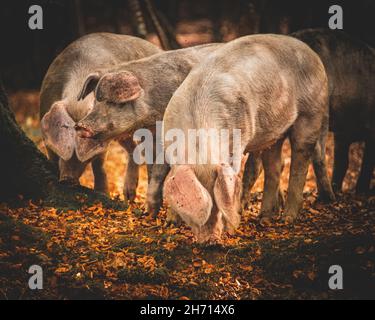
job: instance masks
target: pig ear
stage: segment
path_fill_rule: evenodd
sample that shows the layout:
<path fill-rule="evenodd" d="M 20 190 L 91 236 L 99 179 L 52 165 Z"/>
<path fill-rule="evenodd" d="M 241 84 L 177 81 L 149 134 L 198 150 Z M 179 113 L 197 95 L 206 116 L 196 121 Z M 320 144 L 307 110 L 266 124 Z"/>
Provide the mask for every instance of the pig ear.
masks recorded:
<path fill-rule="evenodd" d="M 85 162 L 102 153 L 106 150 L 109 144 L 109 142 L 105 142 L 98 140 L 92 139 L 82 138 L 77 135 L 76 134 L 75 141 L 75 148 L 77 157 L 81 162 Z"/>
<path fill-rule="evenodd" d="M 48 113 L 45 114 L 41 121 L 41 125 L 43 137 L 46 145 L 65 161 L 69 160 L 72 156 L 74 151 L 74 139 L 76 135 L 74 127 L 75 123 L 71 118 L 67 112 L 65 102 L 59 101 L 54 103 Z"/>
<path fill-rule="evenodd" d="M 166 180 L 164 186 L 164 193 L 167 201 L 174 212 L 178 213 L 183 220 L 189 225 L 193 227 L 200 227 L 204 225 L 210 217 L 212 206 L 212 200 L 209 193 L 198 180 L 190 166 L 184 165 L 178 165 L 172 169 L 171 173 Z"/>
<path fill-rule="evenodd" d="M 137 78 L 133 73 L 126 71 L 115 73 L 109 73 L 103 76 L 100 80 L 96 89 L 95 96 L 98 101 L 106 101 L 112 103 L 120 104 L 137 99 L 140 95 L 142 90 Z"/>
<path fill-rule="evenodd" d="M 100 79 L 100 75 L 99 72 L 94 72 L 96 73 L 89 74 L 85 81 L 81 90 L 77 98 L 78 101 L 81 100 L 85 99 L 85 97 L 95 90 Z"/>
<path fill-rule="evenodd" d="M 240 222 L 239 208 L 241 193 L 241 180 L 229 164 L 223 164 L 217 167 L 217 177 L 215 181 L 214 188 L 214 196 L 216 204 L 218 208 L 222 213 L 224 217 L 228 231 L 232 231 L 237 228 Z"/>

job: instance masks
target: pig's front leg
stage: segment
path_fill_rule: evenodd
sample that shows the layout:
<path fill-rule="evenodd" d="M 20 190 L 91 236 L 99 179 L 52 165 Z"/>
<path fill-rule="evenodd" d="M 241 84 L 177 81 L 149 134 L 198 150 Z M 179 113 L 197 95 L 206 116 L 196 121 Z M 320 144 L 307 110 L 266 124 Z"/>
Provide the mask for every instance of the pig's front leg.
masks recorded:
<path fill-rule="evenodd" d="M 375 163 L 375 141 L 367 140 L 365 143 L 362 164 L 361 169 L 359 177 L 356 188 L 356 192 L 359 193 L 369 193 L 370 189 L 371 180 L 372 180 L 373 171 Z"/>
<path fill-rule="evenodd" d="M 180 227 L 183 223 L 183 221 L 179 215 L 174 211 L 170 208 L 168 208 L 167 211 L 166 219 L 167 225 L 173 225 L 177 227 Z"/>
<path fill-rule="evenodd" d="M 163 198 L 163 186 L 165 179 L 168 174 L 170 170 L 170 166 L 167 164 L 154 164 L 152 168 L 152 172 L 150 181 L 148 186 L 147 195 L 147 210 L 152 216 L 156 217 L 159 211 L 162 206 Z"/>
<path fill-rule="evenodd" d="M 332 183 L 333 189 L 336 193 L 342 191 L 342 186 L 349 164 L 349 153 L 350 141 L 345 137 L 339 134 L 335 133 L 334 136 L 334 159 L 333 174 Z"/>
<path fill-rule="evenodd" d="M 128 161 L 125 176 L 124 187 L 123 191 L 125 202 L 132 202 L 135 200 L 139 177 L 139 165 L 134 161 L 133 156 L 133 152 L 136 146 L 133 140 L 131 138 L 119 141 L 120 145 L 127 151 L 128 155 Z"/>
<path fill-rule="evenodd" d="M 94 190 L 107 194 L 109 193 L 108 189 L 107 176 L 104 167 L 104 162 L 106 157 L 106 153 L 104 153 L 99 155 L 93 160 L 92 165 L 93 172 L 94 176 Z"/>
<path fill-rule="evenodd" d="M 265 176 L 263 197 L 262 202 L 260 214 L 261 222 L 265 224 L 270 223 L 270 221 L 273 217 L 278 215 L 280 208 L 283 204 L 283 200 L 282 196 L 280 192 L 280 178 L 283 166 L 281 154 L 282 147 L 284 139 L 282 139 L 277 142 L 269 149 L 263 151 L 262 157 Z"/>
<path fill-rule="evenodd" d="M 250 153 L 245 165 L 243 179 L 243 190 L 241 202 L 242 204 L 242 209 L 244 210 L 248 209 L 250 205 L 251 195 L 251 190 L 259 176 L 261 172 L 262 168 L 262 161 L 259 153 Z"/>
<path fill-rule="evenodd" d="M 318 114 L 313 118 L 309 117 L 309 118 L 302 117 L 298 119 L 292 128 L 289 139 L 290 139 L 291 149 L 291 163 L 287 199 L 283 217 L 286 222 L 292 222 L 296 219 L 303 204 L 303 190 L 306 180 L 308 168 L 314 149 L 319 138 L 322 126 L 322 117 L 321 119 Z"/>

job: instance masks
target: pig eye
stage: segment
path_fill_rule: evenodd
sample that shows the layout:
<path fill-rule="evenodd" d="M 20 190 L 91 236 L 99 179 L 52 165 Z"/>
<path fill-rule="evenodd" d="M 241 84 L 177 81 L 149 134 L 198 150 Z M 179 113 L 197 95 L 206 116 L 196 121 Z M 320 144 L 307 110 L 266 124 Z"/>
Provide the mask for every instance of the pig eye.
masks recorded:
<path fill-rule="evenodd" d="M 106 102 L 106 106 L 110 108 L 119 108 L 120 106 L 120 108 L 124 105 L 122 104 L 111 102 Z"/>
<path fill-rule="evenodd" d="M 112 103 L 111 106 L 117 108 L 127 108 L 131 107 L 134 108 L 134 102 L 132 101 L 127 101 L 129 102 L 119 103 Z"/>

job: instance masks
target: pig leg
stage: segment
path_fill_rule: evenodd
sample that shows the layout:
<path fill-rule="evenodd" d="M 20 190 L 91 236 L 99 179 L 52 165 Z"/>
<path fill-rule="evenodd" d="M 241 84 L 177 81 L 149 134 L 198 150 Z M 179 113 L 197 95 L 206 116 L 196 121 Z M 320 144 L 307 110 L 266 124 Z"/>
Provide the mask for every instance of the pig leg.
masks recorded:
<path fill-rule="evenodd" d="M 104 153 L 99 155 L 93 160 L 92 165 L 93 172 L 94 176 L 94 189 L 99 192 L 101 192 L 107 194 L 109 193 L 108 188 L 107 177 L 106 173 L 104 169 L 104 164 L 106 156 L 106 153 Z"/>
<path fill-rule="evenodd" d="M 375 163 L 375 147 L 374 149 L 375 142 L 369 140 L 365 142 L 362 164 L 361 169 L 359 177 L 356 188 L 356 193 L 369 193 L 370 189 L 371 180 L 372 180 L 373 171 Z"/>
<path fill-rule="evenodd" d="M 173 225 L 177 227 L 179 227 L 183 224 L 183 220 L 181 218 L 175 211 L 168 207 L 166 217 L 166 222 L 168 226 Z"/>
<path fill-rule="evenodd" d="M 348 169 L 349 161 L 349 153 L 350 141 L 346 138 L 338 134 L 334 134 L 334 163 L 332 183 L 333 189 L 336 192 L 341 192 L 342 188 L 342 184 Z"/>
<path fill-rule="evenodd" d="M 147 210 L 152 216 L 156 217 L 159 211 L 162 206 L 163 198 L 163 185 L 166 178 L 170 170 L 170 166 L 167 164 L 154 164 L 152 168 L 152 173 L 147 192 Z"/>
<path fill-rule="evenodd" d="M 128 155 L 128 160 L 125 177 L 124 187 L 123 191 L 125 202 L 132 202 L 135 200 L 139 177 L 139 168 L 138 164 L 134 162 L 133 156 L 133 152 L 136 146 L 131 138 L 125 140 L 119 141 L 122 147 L 127 151 Z"/>
<path fill-rule="evenodd" d="M 249 208 L 251 198 L 251 194 L 250 192 L 261 172 L 262 168 L 261 158 L 258 153 L 250 153 L 245 165 L 244 173 L 243 178 L 243 190 L 241 202 L 242 202 L 242 209 L 245 210 Z"/>
<path fill-rule="evenodd" d="M 318 199 L 323 202 L 328 202 L 335 201 L 335 196 L 328 176 L 325 157 L 326 153 L 326 140 L 328 132 L 328 121 L 323 125 L 321 135 L 315 147 L 313 157 L 312 156 L 313 162 L 313 166 L 316 177 L 316 181 L 318 190 Z"/>
<path fill-rule="evenodd" d="M 148 179 L 148 183 L 149 185 L 151 180 L 152 174 L 153 164 L 147 164 L 147 173 Z"/>
<path fill-rule="evenodd" d="M 264 190 L 261 209 L 260 214 L 261 219 L 261 223 L 269 223 L 272 217 L 278 214 L 281 207 L 283 203 L 283 198 L 280 199 L 280 177 L 282 170 L 283 166 L 281 154 L 282 147 L 283 143 L 283 138 L 270 148 L 270 149 L 263 151 L 262 157 L 264 170 L 265 173 Z"/>
<path fill-rule="evenodd" d="M 302 207 L 303 201 L 303 190 L 305 183 L 310 158 L 312 154 L 313 146 L 306 146 L 305 148 L 298 146 L 294 146 L 296 147 L 292 147 L 292 157 L 290 174 L 289 179 L 288 193 L 284 215 L 284 220 L 288 222 L 293 222 L 297 217 L 299 212 Z"/>
<path fill-rule="evenodd" d="M 297 217 L 303 203 L 303 190 L 305 183 L 309 164 L 316 144 L 319 138 L 322 125 L 322 120 L 317 114 L 315 118 L 307 118 L 303 117 L 296 121 L 290 133 L 291 154 L 291 165 L 289 178 L 288 193 L 283 219 L 288 222 L 293 222 Z"/>

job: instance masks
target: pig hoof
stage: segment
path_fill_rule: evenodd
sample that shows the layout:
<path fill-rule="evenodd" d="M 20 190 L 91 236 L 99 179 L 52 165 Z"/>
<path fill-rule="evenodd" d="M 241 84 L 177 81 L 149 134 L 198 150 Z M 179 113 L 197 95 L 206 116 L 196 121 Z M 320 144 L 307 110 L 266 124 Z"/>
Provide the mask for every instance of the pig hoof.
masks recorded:
<path fill-rule="evenodd" d="M 124 197 L 125 201 L 130 202 L 134 202 L 136 196 L 136 192 L 135 192 L 134 188 L 125 188 L 124 193 Z"/>
<path fill-rule="evenodd" d="M 338 187 L 338 185 L 334 183 L 332 183 L 332 187 L 333 191 L 336 195 L 341 193 L 342 191 L 340 187 Z"/>
<path fill-rule="evenodd" d="M 243 198 L 241 202 L 242 210 L 243 211 L 245 211 L 249 209 L 250 207 L 250 199 L 246 198 Z"/>
<path fill-rule="evenodd" d="M 262 217 L 261 217 L 260 221 L 260 225 L 264 227 L 270 226 L 272 223 L 272 218 L 269 216 L 264 216 Z"/>
<path fill-rule="evenodd" d="M 179 215 L 178 215 L 174 213 L 169 210 L 167 213 L 166 222 L 168 226 L 175 225 L 173 226 L 180 227 L 182 224 L 182 220 Z"/>
<path fill-rule="evenodd" d="M 217 237 L 218 236 L 213 236 L 209 238 L 205 243 L 206 246 L 209 247 L 216 247 L 221 246 L 223 245 L 223 241 L 222 239 Z"/>
<path fill-rule="evenodd" d="M 70 178 L 63 178 L 65 179 L 60 179 L 60 184 L 70 186 L 78 186 L 80 185 L 79 180 Z"/>
<path fill-rule="evenodd" d="M 166 225 L 170 227 L 177 227 L 177 228 L 181 227 L 183 223 L 181 219 L 179 219 L 172 221 L 166 220 Z"/>
<path fill-rule="evenodd" d="M 162 207 L 162 203 L 158 201 L 152 201 L 148 200 L 146 204 L 146 210 L 149 214 L 155 218 L 156 218 L 159 212 Z"/>
<path fill-rule="evenodd" d="M 109 191 L 107 186 L 98 186 L 100 187 L 96 187 L 94 188 L 96 192 L 102 193 L 106 195 L 109 195 Z"/>
<path fill-rule="evenodd" d="M 355 191 L 356 195 L 371 195 L 370 188 L 361 186 L 357 186 Z"/>
<path fill-rule="evenodd" d="M 243 203 L 241 209 L 241 213 L 246 212 L 244 211 L 250 210 L 251 206 L 250 203 L 246 202 L 248 203 Z"/>
<path fill-rule="evenodd" d="M 287 224 L 293 224 L 296 219 L 296 216 L 288 214 L 286 215 L 284 215 L 282 219 L 283 222 Z"/>
<path fill-rule="evenodd" d="M 154 207 L 152 207 L 148 205 L 146 206 L 146 210 L 150 217 L 151 216 L 152 218 L 156 218 L 158 215 L 159 209 L 161 208 L 157 209 Z"/>
<path fill-rule="evenodd" d="M 336 201 L 336 195 L 335 197 L 334 193 L 328 193 L 324 194 L 318 194 L 318 196 L 317 201 L 321 203 L 330 203 Z"/>

